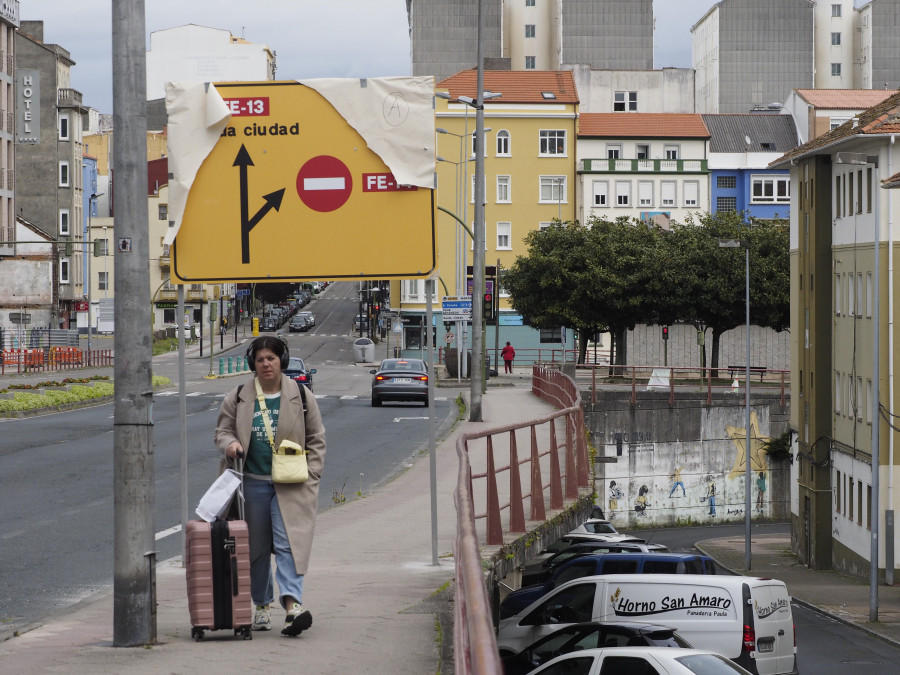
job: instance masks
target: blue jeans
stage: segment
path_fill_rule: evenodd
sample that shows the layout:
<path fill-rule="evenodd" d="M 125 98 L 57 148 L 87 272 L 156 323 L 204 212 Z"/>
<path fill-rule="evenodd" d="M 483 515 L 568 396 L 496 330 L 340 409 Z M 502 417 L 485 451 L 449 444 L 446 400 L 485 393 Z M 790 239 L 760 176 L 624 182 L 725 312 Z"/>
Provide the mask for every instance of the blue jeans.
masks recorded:
<path fill-rule="evenodd" d="M 279 602 L 284 606 L 286 597 L 291 596 L 298 603 L 302 602 L 302 593 L 304 576 L 297 574 L 290 545 L 278 503 L 273 482 L 269 480 L 259 480 L 245 475 L 244 483 L 245 509 L 251 543 L 251 551 L 261 549 L 267 552 L 251 560 L 251 594 L 254 605 L 268 605 L 274 601 L 274 593 L 270 550 L 274 550 L 276 562 L 276 572 L 275 576 L 280 592 Z M 265 543 L 259 547 L 254 545 L 259 538 L 265 538 Z"/>

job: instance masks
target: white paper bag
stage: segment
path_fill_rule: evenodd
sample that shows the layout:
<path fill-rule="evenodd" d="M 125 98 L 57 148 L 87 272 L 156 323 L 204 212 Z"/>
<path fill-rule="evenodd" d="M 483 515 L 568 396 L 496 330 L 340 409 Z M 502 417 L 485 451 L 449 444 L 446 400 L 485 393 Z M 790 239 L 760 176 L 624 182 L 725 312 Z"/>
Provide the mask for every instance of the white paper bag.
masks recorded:
<path fill-rule="evenodd" d="M 214 521 L 225 513 L 235 492 L 239 489 L 241 482 L 240 474 L 230 468 L 223 472 L 202 497 L 196 510 L 198 516 L 209 523 Z"/>

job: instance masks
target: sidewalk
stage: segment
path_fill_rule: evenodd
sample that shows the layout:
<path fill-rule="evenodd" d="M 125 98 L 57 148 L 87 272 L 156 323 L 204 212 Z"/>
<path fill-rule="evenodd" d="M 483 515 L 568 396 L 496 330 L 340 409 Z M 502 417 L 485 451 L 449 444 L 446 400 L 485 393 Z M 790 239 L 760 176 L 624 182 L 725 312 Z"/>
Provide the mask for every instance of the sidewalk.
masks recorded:
<path fill-rule="evenodd" d="M 163 562 L 158 569 L 157 645 L 144 649 L 113 649 L 113 594 L 111 586 L 68 609 L 65 613 L 0 644 L 0 672 L 33 673 L 149 673 L 171 672 L 222 673 L 260 669 L 299 668 L 308 673 L 389 673 L 396 675 L 452 672 L 452 582 L 454 571 L 453 547 L 456 531 L 456 514 L 453 498 L 457 480 L 456 435 L 470 430 L 535 418 L 550 412 L 550 408 L 530 393 L 530 380 L 516 378 L 517 386 L 490 388 L 482 401 L 483 423 L 459 422 L 447 438 L 437 444 L 437 566 L 432 559 L 430 465 L 428 453 L 421 453 L 399 477 L 362 498 L 328 510 L 319 515 L 310 569 L 305 582 L 304 603 L 313 613 L 314 625 L 298 639 L 283 638 L 278 630 L 253 634 L 252 642 L 232 638 L 230 631 L 208 632 L 202 643 L 192 641 L 183 570 L 179 560 Z M 272 621 L 278 627 L 284 616 L 275 610 Z"/>
<path fill-rule="evenodd" d="M 900 646 L 900 586 L 878 585 L 878 622 L 869 623 L 870 589 L 869 581 L 862 581 L 831 571 L 814 571 L 799 563 L 798 558 L 790 549 L 790 534 L 751 536 L 751 572 L 745 572 L 745 540 L 743 536 L 702 541 L 695 544 L 699 550 L 715 559 L 719 564 L 736 573 L 775 578 L 784 581 L 795 602 L 827 615 L 842 623 L 868 632 Z M 798 648 L 802 654 L 802 638 L 798 636 Z"/>

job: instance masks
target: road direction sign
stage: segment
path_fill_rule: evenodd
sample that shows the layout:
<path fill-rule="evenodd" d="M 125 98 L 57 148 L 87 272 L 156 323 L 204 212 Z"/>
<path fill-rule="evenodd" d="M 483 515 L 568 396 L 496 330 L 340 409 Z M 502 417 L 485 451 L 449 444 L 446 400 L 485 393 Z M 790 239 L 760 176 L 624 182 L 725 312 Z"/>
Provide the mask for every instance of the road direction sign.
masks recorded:
<path fill-rule="evenodd" d="M 173 246 L 173 280 L 183 283 L 292 281 L 346 278 L 426 278 L 436 267 L 434 190 L 398 184 L 386 163 L 369 148 L 364 138 L 318 91 L 297 82 L 221 83 L 216 86 L 233 115 L 191 184 L 183 219 Z M 169 147 L 172 153 L 191 150 Z"/>
<path fill-rule="evenodd" d="M 442 299 L 442 321 L 446 322 L 461 321 L 472 321 L 472 299 L 470 295 L 465 296 L 444 296 Z"/>

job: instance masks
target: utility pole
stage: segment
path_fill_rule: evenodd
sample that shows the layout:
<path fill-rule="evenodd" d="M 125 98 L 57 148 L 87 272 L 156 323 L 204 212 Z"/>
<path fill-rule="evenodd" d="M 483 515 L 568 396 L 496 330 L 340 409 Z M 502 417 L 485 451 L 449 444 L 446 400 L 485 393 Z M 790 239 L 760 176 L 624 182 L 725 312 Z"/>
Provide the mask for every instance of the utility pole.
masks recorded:
<path fill-rule="evenodd" d="M 152 436 L 152 343 L 147 314 L 149 239 L 147 224 L 146 189 L 147 184 L 146 109 L 145 5 L 143 0 L 120 0 L 112 3 L 113 83 L 115 143 L 114 162 L 117 172 L 115 279 L 115 306 L 114 485 L 114 624 L 113 645 L 117 647 L 145 646 L 156 642 L 155 535 L 154 519 L 155 505 L 154 462 Z"/>
<path fill-rule="evenodd" d="M 476 118 L 474 214 L 473 259 L 473 282 L 472 305 L 473 312 L 472 333 L 472 354 L 474 363 L 470 364 L 470 411 L 469 422 L 482 422 L 482 384 L 484 377 L 484 364 L 483 309 L 485 285 L 485 268 L 484 177 L 484 98 L 483 89 L 484 83 L 483 34 L 484 15 L 483 10 L 483 0 L 478 1 L 477 34 L 477 67 L 475 108 Z"/>

